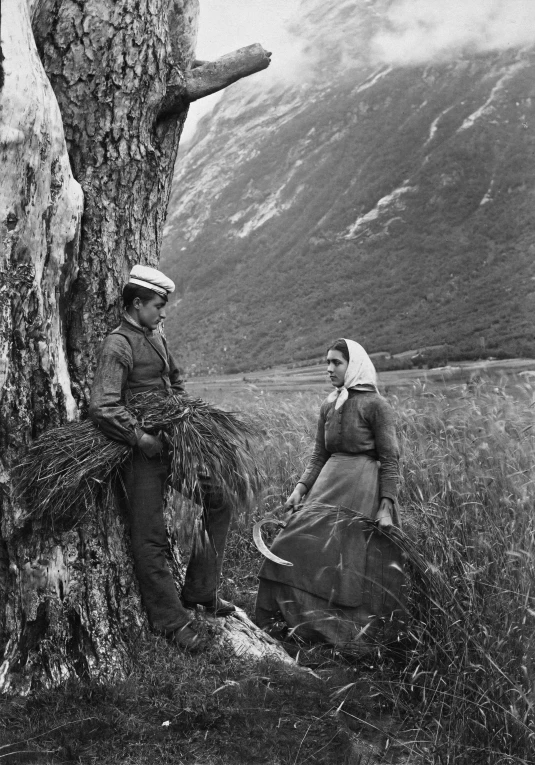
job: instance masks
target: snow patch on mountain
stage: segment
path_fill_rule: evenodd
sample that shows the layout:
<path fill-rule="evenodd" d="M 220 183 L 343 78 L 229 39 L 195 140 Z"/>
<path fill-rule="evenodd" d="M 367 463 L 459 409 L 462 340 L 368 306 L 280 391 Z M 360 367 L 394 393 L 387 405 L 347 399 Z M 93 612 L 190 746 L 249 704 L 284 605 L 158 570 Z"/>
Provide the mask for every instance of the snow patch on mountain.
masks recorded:
<path fill-rule="evenodd" d="M 470 128 L 482 117 L 488 114 L 491 110 L 495 108 L 497 104 L 499 94 L 505 90 L 505 86 L 512 78 L 516 73 L 527 66 L 528 62 L 524 61 L 520 61 L 512 65 L 498 81 L 492 89 L 490 94 L 485 103 L 465 119 L 457 132 L 461 132 Z"/>
<path fill-rule="evenodd" d="M 409 192 L 416 191 L 416 187 L 410 185 L 407 179 L 402 185 L 380 199 L 372 209 L 365 214 L 358 217 L 356 221 L 352 224 L 344 235 L 345 239 L 349 240 L 357 238 L 369 224 L 377 220 L 379 216 L 386 212 L 401 211 L 406 208 L 401 197 Z"/>

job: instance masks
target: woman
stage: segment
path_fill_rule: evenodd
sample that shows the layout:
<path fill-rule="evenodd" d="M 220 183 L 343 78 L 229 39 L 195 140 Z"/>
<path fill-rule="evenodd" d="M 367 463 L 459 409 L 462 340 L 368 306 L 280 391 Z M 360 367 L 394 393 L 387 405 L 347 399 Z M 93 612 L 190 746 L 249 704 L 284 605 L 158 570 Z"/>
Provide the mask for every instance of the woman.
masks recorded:
<path fill-rule="evenodd" d="M 281 566 L 267 559 L 262 566 L 256 608 L 257 623 L 268 631 L 282 619 L 293 633 L 307 640 L 325 642 L 357 653 L 365 653 L 380 639 L 385 640 L 385 629 L 393 614 L 400 609 L 400 591 L 403 581 L 401 556 L 388 535 L 388 529 L 399 522 L 396 505 L 398 474 L 398 448 L 392 407 L 378 394 L 375 368 L 362 346 L 351 340 L 340 339 L 327 351 L 328 374 L 335 389 L 321 405 L 315 445 L 309 464 L 284 506 L 294 512 L 274 543 L 271 552 L 293 563 L 293 567 Z"/>

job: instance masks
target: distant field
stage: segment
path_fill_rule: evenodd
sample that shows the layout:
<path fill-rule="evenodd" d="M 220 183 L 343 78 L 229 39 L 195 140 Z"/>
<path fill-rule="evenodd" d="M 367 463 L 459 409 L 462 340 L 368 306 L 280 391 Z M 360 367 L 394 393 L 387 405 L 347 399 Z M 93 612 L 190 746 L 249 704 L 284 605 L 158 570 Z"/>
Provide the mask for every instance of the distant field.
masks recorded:
<path fill-rule="evenodd" d="M 215 392 L 222 392 L 226 394 L 249 392 L 293 393 L 300 392 L 328 393 L 331 389 L 326 373 L 325 365 L 313 365 L 299 368 L 274 367 L 267 370 L 229 375 L 217 375 L 191 378 L 188 382 L 188 387 L 192 393 L 202 396 Z M 467 383 L 483 374 L 492 376 L 513 375 L 532 372 L 535 374 L 535 359 L 508 359 L 491 361 L 460 362 L 444 367 L 427 370 L 416 369 L 381 372 L 379 376 L 380 389 L 398 388 L 418 384 L 446 385 Z"/>

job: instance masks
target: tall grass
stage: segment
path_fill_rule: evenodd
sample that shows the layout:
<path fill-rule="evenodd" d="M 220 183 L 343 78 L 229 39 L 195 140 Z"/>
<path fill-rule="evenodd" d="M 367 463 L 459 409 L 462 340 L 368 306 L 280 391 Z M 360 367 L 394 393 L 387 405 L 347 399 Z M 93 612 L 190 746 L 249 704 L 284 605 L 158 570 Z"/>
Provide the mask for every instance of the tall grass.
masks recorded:
<path fill-rule="evenodd" d="M 405 532 L 428 565 L 425 577 L 409 562 L 408 619 L 399 654 L 403 657 L 387 681 L 380 681 L 380 692 L 404 724 L 406 738 L 413 740 L 412 751 L 433 764 L 482 763 L 493 765 L 532 762 L 535 750 L 534 710 L 535 692 L 535 645 L 532 637 L 535 627 L 535 434 L 533 423 L 535 393 L 529 385 L 487 381 L 468 386 L 461 385 L 447 389 L 418 387 L 389 397 L 398 414 L 400 443 L 402 453 L 400 499 Z M 257 510 L 259 516 L 277 508 L 292 488 L 306 460 L 315 429 L 319 398 L 297 396 L 282 401 L 274 397 L 264 397 L 248 406 L 265 424 L 262 449 L 269 485 L 265 502 Z M 234 538 L 243 542 L 251 523 L 248 518 Z M 250 548 L 242 551 L 243 574 L 251 565 Z M 230 549 L 236 571 L 240 568 L 240 550 Z"/>
<path fill-rule="evenodd" d="M 533 631 L 535 627 L 535 521 L 534 517 L 535 437 L 533 430 L 534 391 L 524 384 L 510 389 L 487 382 L 470 389 L 458 386 L 457 395 L 419 390 L 394 402 L 400 414 L 400 432 L 403 461 L 400 503 L 406 508 L 407 528 L 441 584 L 442 599 L 428 600 L 419 580 L 413 580 L 408 638 L 408 660 L 396 687 L 390 690 L 400 706 L 420 715 L 415 727 L 425 727 L 428 750 L 436 763 L 480 763 L 531 762 L 535 751 L 534 710 Z"/>

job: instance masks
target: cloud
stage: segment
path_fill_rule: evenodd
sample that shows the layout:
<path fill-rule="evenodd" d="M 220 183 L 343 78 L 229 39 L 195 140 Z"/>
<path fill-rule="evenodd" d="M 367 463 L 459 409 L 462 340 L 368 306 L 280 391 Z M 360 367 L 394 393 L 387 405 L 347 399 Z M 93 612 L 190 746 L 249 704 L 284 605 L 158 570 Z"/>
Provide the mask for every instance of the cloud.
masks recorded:
<path fill-rule="evenodd" d="M 210 60 L 257 41 L 272 52 L 272 63 L 268 70 L 257 75 L 259 86 L 269 101 L 271 86 L 283 84 L 293 85 L 311 78 L 332 77 L 355 66 L 374 65 L 406 66 L 447 61 L 465 53 L 481 53 L 535 44 L 535 0 L 329 0 L 202 0 L 197 51 L 198 58 Z M 223 95 L 219 93 L 192 104 L 184 132 L 183 144 L 191 138 L 201 117 L 210 111 Z"/>
<path fill-rule="evenodd" d="M 535 43 L 535 0 L 438 0 L 394 0 L 386 11 L 380 23 L 380 27 L 371 41 L 371 55 L 375 60 L 392 65 L 410 65 L 451 59 L 463 52 L 480 53 L 523 47 Z"/>

